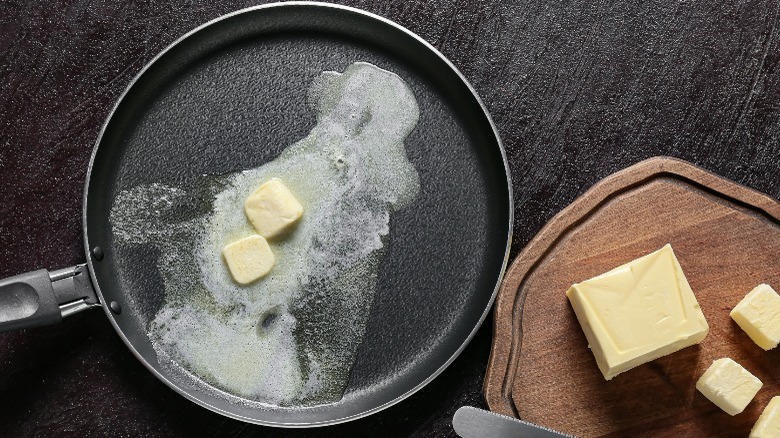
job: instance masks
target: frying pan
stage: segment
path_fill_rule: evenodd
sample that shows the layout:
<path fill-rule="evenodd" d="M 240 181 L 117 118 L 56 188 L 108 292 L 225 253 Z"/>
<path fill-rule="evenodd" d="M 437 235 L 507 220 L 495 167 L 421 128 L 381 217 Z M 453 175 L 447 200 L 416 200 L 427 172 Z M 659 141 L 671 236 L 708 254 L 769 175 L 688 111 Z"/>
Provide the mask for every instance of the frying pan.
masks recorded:
<path fill-rule="evenodd" d="M 40 270 L 0 280 L 0 331 L 51 324 L 81 310 L 101 306 L 120 337 L 140 361 L 164 383 L 193 402 L 227 416 L 253 423 L 291 428 L 334 424 L 366 416 L 405 399 L 442 372 L 462 351 L 489 312 L 508 257 L 513 218 L 510 177 L 506 158 L 497 132 L 483 104 L 462 75 L 442 54 L 413 33 L 381 17 L 348 7 L 308 2 L 292 2 L 253 7 L 220 17 L 188 33 L 155 57 L 128 86 L 106 121 L 96 143 L 87 174 L 83 210 L 85 264 L 53 271 Z M 306 108 L 306 91 L 313 78 L 325 70 L 341 71 L 355 61 L 365 61 L 398 74 L 410 86 L 420 107 L 420 121 L 405 142 L 406 153 L 420 175 L 421 190 L 414 203 L 391 217 L 389 242 L 379 269 L 378 283 L 367 326 L 342 400 L 318 406 L 284 407 L 253 403 L 216 391 L 204 382 L 160 365 L 147 333 L 149 318 L 162 306 L 164 291 L 156 263 L 159 254 L 147 249 L 126 250 L 116 243 L 109 216 L 116 194 L 141 184 L 162 183 L 186 187 L 197 185 L 204 175 L 222 175 L 256 167 L 274 159 L 285 147 L 304 137 L 314 124 L 314 117 Z"/>

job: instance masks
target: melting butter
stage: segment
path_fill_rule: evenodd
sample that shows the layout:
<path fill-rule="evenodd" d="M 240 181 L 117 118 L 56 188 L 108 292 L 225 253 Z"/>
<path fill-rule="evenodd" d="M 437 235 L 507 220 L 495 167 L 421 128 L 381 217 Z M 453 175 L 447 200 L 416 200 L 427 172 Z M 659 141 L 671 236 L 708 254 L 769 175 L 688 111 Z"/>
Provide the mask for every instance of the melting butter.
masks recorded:
<path fill-rule="evenodd" d="M 218 389 L 251 401 L 287 406 L 333 402 L 341 398 L 367 323 L 392 213 L 411 203 L 419 192 L 419 174 L 407 158 L 403 141 L 416 125 L 420 113 L 414 95 L 404 81 L 395 74 L 360 61 L 347 67 L 343 73 L 325 72 L 314 80 L 307 96 L 318 121 L 310 133 L 267 164 L 216 180 L 204 179 L 205 189 L 193 194 L 185 188 L 153 184 L 136 187 L 118 194 L 111 212 L 111 221 L 118 245 L 150 245 L 159 249 L 158 268 L 165 286 L 165 302 L 148 326 L 159 361 L 181 368 Z M 273 251 L 278 264 L 263 278 L 244 287 L 233 282 L 219 255 L 225 245 L 256 233 L 243 212 L 244 201 L 257 189 L 257 183 L 275 177 L 282 179 L 305 211 L 292 234 L 274 243 Z M 207 198 L 208 213 L 185 219 L 176 216 L 176 208 L 200 196 Z"/>
<path fill-rule="evenodd" d="M 268 274 L 275 264 L 275 258 L 271 249 L 266 239 L 259 235 L 252 235 L 229 244 L 223 248 L 222 255 L 232 277 L 237 283 L 245 285 L 253 282 Z"/>
<path fill-rule="evenodd" d="M 248 220 L 259 234 L 266 238 L 274 238 L 288 230 L 303 214 L 303 207 L 282 181 L 277 178 L 272 179 L 260 185 L 260 187 L 248 197 L 244 204 L 244 211 Z"/>

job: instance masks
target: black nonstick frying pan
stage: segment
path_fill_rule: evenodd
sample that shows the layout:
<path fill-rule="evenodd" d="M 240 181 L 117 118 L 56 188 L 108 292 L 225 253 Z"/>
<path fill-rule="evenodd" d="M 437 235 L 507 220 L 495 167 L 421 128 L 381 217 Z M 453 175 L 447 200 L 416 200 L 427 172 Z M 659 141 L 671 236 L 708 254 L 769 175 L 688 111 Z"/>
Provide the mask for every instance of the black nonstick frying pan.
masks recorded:
<path fill-rule="evenodd" d="M 512 199 L 507 162 L 496 129 L 479 98 L 460 73 L 438 51 L 411 32 L 380 17 L 355 9 L 322 3 L 292 2 L 250 8 L 216 19 L 187 34 L 154 58 L 127 88 L 104 125 L 94 149 L 86 183 L 83 212 L 84 240 L 87 264 L 55 271 L 39 270 L 0 281 L 0 331 L 51 324 L 75 312 L 101 305 L 120 337 L 147 368 L 170 387 L 192 401 L 227 416 L 249 422 L 274 426 L 305 427 L 338 423 L 365 416 L 403 400 L 434 378 L 458 356 L 488 314 L 507 260 L 512 229 Z M 420 107 L 420 120 L 405 142 L 406 153 L 420 176 L 420 192 L 413 204 L 391 217 L 389 242 L 379 269 L 378 284 L 364 336 L 343 398 L 335 403 L 304 407 L 260 406 L 216 393 L 205 383 L 162 367 L 146 333 L 150 318 L 162 304 L 164 291 L 156 263 L 161 254 L 151 250 L 126 250 L 117 245 L 109 216 L 118 193 L 143 184 L 160 183 L 193 188 L 204 175 L 223 175 L 264 165 L 308 133 L 315 121 L 306 104 L 308 85 L 325 70 L 342 71 L 355 61 L 367 62 L 398 74 L 411 88 Z"/>

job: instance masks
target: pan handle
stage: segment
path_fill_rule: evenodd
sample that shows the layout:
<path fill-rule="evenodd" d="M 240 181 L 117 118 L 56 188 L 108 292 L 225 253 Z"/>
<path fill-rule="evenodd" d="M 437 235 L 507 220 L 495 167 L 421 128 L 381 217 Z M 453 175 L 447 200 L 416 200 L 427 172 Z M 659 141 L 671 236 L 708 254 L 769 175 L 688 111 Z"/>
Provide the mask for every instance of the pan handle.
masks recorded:
<path fill-rule="evenodd" d="M 42 269 L 18 275 L 0 280 L 0 332 L 4 332 L 53 324 L 61 321 L 63 317 L 100 305 L 90 281 L 86 265 L 81 264 L 73 267 L 52 271 Z"/>

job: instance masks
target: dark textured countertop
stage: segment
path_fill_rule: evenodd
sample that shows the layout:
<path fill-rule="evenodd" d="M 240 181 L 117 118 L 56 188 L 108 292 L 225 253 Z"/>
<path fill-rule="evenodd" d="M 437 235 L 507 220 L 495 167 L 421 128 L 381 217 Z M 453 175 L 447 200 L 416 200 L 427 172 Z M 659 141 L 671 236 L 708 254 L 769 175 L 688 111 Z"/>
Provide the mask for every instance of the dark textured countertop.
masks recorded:
<path fill-rule="evenodd" d="M 513 177 L 516 215 L 513 256 L 551 217 L 600 178 L 652 155 L 669 155 L 678 157 L 780 199 L 780 36 L 776 30 L 780 3 L 762 0 L 712 3 L 685 1 L 614 2 L 570 1 L 420 1 L 392 2 L 368 0 L 343 2 L 382 15 L 412 30 L 444 53 L 469 79 L 491 112 L 506 147 Z M 0 277 L 44 267 L 59 268 L 83 262 L 81 222 L 82 192 L 90 153 L 103 121 L 117 97 L 148 60 L 182 34 L 208 20 L 257 2 L 178 0 L 168 2 L 84 0 L 22 2 L 10 0 L 0 7 Z M 454 436 L 450 423 L 456 407 L 466 404 L 482 406 L 481 385 L 489 353 L 491 326 L 486 324 L 465 351 L 440 377 L 408 400 L 381 413 L 341 426 L 310 430 L 277 430 L 236 422 L 196 406 L 163 385 L 131 355 L 99 310 L 73 316 L 60 325 L 0 335 L 0 435 L 5 436 L 365 436 Z"/>

